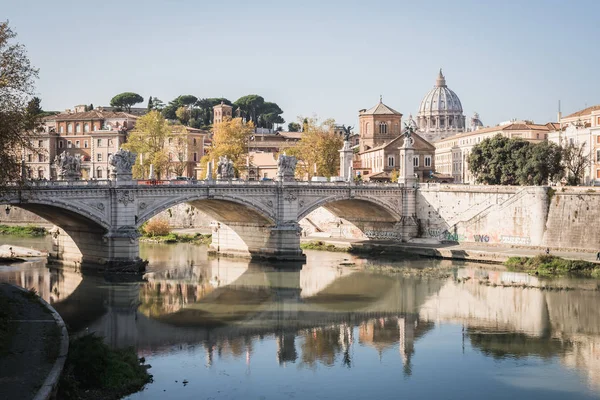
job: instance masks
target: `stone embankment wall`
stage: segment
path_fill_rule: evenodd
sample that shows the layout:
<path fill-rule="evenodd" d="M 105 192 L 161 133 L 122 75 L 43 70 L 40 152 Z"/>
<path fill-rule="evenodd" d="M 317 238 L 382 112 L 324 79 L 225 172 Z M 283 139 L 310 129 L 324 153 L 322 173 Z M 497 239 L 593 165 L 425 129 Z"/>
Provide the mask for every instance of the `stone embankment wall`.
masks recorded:
<path fill-rule="evenodd" d="M 538 246 L 544 245 L 545 222 L 547 217 L 549 197 L 546 188 L 541 187 L 479 186 L 435 185 L 422 185 L 417 194 L 417 217 L 420 222 L 419 237 L 436 239 L 440 241 L 471 242 L 491 243 L 511 245 Z"/>

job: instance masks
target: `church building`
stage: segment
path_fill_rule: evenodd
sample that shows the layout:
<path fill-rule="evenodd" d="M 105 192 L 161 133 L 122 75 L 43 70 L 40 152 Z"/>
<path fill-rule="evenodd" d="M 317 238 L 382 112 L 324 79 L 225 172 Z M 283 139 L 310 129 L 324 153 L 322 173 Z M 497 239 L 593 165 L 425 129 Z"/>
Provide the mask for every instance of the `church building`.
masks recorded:
<path fill-rule="evenodd" d="M 393 170 L 400 172 L 400 151 L 405 139 L 402 124 L 402 114 L 384 104 L 381 97 L 379 103 L 368 110 L 364 109 L 359 111 L 359 151 L 355 158 L 354 168 L 365 180 L 374 181 L 390 181 Z M 414 156 L 413 161 L 414 169 L 419 181 L 427 181 L 434 173 L 434 159 L 435 147 L 417 134 L 413 133 Z M 416 125 L 412 125 L 417 133 Z"/>

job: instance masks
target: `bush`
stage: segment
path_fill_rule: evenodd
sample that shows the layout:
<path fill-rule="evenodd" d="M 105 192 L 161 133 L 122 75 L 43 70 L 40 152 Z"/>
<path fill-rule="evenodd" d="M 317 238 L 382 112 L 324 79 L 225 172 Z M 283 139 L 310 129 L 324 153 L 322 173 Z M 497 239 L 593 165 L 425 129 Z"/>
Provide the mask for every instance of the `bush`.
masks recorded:
<path fill-rule="evenodd" d="M 161 218 L 154 218 L 149 221 L 143 226 L 144 234 L 148 236 L 164 236 L 169 235 L 171 231 L 169 221 L 165 219 Z"/>
<path fill-rule="evenodd" d="M 147 371 L 150 366 L 143 365 L 133 348 L 113 350 L 106 345 L 101 338 L 90 334 L 71 341 L 68 356 L 59 385 L 58 398 L 67 399 L 75 399 L 84 398 L 86 394 L 94 398 L 120 398 L 127 394 L 138 391 L 147 383 L 151 381 L 152 377 Z M 98 393 L 103 393 L 99 397 Z"/>

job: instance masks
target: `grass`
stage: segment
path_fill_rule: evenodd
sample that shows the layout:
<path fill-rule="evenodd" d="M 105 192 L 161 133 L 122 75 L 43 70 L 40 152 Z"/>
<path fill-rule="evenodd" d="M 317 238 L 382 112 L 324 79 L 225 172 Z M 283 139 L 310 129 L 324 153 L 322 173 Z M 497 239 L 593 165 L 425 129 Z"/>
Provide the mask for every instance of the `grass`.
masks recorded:
<path fill-rule="evenodd" d="M 321 241 L 313 241 L 309 242 L 305 242 L 300 244 L 301 249 L 306 250 L 315 250 L 335 252 L 349 252 L 350 248 L 342 247 L 338 247 L 332 244 L 327 244 Z"/>
<path fill-rule="evenodd" d="M 50 233 L 43 227 L 39 227 L 30 225 L 24 226 L 16 226 L 0 225 L 0 235 L 10 235 L 20 237 L 42 237 L 47 235 Z"/>
<path fill-rule="evenodd" d="M 520 271 L 532 273 L 545 276 L 554 276 L 573 275 L 588 276 L 596 278 L 600 278 L 600 266 L 594 263 L 581 260 L 569 260 L 554 256 L 548 255 L 539 255 L 533 258 L 525 257 L 510 257 L 504 264 L 510 271 Z"/>
<path fill-rule="evenodd" d="M 59 385 L 57 398 L 69 400 L 70 399 L 90 398 L 101 399 L 118 399 L 142 389 L 145 384 L 152 381 L 152 376 L 147 372 L 148 366 L 143 364 L 144 359 L 138 359 L 137 354 L 133 348 L 113 350 L 106 345 L 101 337 L 90 334 L 71 340 L 68 356 Z"/>
<path fill-rule="evenodd" d="M 144 235 L 141 241 L 150 241 L 164 243 L 183 243 L 206 244 L 210 244 L 212 239 L 212 234 L 203 234 L 199 233 L 193 234 L 184 234 L 170 233 L 166 235 Z"/>

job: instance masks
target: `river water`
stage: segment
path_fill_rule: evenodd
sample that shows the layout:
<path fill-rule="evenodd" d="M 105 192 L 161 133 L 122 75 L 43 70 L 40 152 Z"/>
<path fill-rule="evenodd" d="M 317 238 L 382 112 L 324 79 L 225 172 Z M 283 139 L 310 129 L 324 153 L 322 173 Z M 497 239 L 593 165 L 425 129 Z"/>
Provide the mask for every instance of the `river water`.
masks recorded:
<path fill-rule="evenodd" d="M 125 280 L 77 273 L 70 269 L 48 268 L 43 261 L 0 267 L 0 279 L 34 289 L 57 309 L 73 332 L 98 332 L 113 347 L 134 346 L 151 366 L 154 382 L 127 399 L 360 399 L 374 398 L 473 399 L 579 399 L 600 398 L 600 281 L 567 279 L 544 281 L 524 274 L 510 273 L 490 266 L 437 260 L 368 260 L 342 253 L 308 252 L 305 266 L 253 264 L 245 260 L 207 257 L 206 247 L 184 244 L 141 244 L 141 256 L 151 261 L 144 280 Z M 47 239 L 9 239 L 4 242 L 43 249 L 50 245 Z"/>

